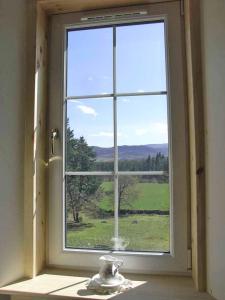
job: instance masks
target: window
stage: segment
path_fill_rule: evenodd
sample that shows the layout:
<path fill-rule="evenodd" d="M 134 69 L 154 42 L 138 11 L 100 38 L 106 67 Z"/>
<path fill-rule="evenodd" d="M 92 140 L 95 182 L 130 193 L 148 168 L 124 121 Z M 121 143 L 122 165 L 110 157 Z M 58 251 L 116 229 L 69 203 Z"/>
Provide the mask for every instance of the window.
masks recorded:
<path fill-rule="evenodd" d="M 72 29 L 67 32 L 67 76 L 65 120 L 66 118 L 65 185 L 65 205 L 66 209 L 65 228 L 65 247 L 72 248 L 142 251 L 152 251 L 169 252 L 169 205 L 167 99 L 165 61 L 164 22 L 158 22 L 138 23 L 96 28 Z"/>
<path fill-rule="evenodd" d="M 114 255 L 123 256 L 129 270 L 137 270 L 146 272 L 165 271 L 186 271 L 187 248 L 186 175 L 186 146 L 184 93 L 182 77 L 182 61 L 181 24 L 178 3 L 158 4 L 145 7 L 147 14 L 143 17 L 121 17 L 117 20 L 96 22 L 81 22 L 81 14 L 75 14 L 54 16 L 51 23 L 50 108 L 49 128 L 59 128 L 60 138 L 50 159 L 49 178 L 49 264 L 70 265 L 80 267 L 87 267 L 97 265 L 97 257 L 102 253 L 114 251 Z"/>

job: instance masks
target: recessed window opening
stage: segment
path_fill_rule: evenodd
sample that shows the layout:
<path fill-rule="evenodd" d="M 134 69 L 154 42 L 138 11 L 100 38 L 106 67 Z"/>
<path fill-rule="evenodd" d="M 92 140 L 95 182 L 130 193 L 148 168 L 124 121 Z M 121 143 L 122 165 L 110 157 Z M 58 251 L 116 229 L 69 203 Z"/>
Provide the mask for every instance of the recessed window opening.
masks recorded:
<path fill-rule="evenodd" d="M 70 29 L 66 31 L 67 44 L 64 101 L 65 105 L 64 114 L 65 123 L 64 138 L 65 145 L 64 158 L 64 168 L 65 248 L 76 249 L 141 252 L 170 252 L 170 208 L 169 135 L 169 122 L 166 56 L 165 21 L 155 21 L 153 22 L 113 25 L 101 27 Z"/>

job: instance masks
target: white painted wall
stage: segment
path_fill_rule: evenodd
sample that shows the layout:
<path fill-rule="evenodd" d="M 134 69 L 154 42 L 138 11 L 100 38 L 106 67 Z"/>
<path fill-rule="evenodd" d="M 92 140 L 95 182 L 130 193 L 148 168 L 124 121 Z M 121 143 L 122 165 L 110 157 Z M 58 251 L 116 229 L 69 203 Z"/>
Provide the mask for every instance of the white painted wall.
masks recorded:
<path fill-rule="evenodd" d="M 23 189 L 24 182 L 23 180 L 24 148 L 24 103 L 26 88 L 25 80 L 26 60 L 26 47 L 25 43 L 26 27 L 26 0 L 0 0 L 0 285 L 4 284 L 23 276 L 24 269 L 23 262 Z"/>
<path fill-rule="evenodd" d="M 207 205 L 207 272 L 208 290 L 217 300 L 225 300 L 225 0 L 202 0 L 202 42 L 204 77 L 205 108 L 206 126 L 206 155 L 207 167 L 206 171 Z"/>

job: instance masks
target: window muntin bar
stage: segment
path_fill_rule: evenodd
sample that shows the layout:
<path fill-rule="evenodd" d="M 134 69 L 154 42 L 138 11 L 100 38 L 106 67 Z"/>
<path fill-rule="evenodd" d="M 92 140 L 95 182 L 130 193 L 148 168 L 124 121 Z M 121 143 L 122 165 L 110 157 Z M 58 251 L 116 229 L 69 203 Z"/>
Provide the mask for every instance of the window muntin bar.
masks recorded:
<path fill-rule="evenodd" d="M 116 241 L 118 240 L 119 236 L 118 214 L 118 155 L 117 134 L 117 99 L 116 95 L 117 87 L 117 74 L 116 67 L 117 69 L 116 62 L 116 26 L 113 26 L 113 94 L 114 92 L 113 102 L 114 106 L 113 107 L 114 130 L 114 250 L 117 250 L 115 246 L 116 246 Z"/>
<path fill-rule="evenodd" d="M 93 95 L 89 95 L 73 96 L 65 97 L 65 100 L 77 100 L 82 99 L 99 98 L 103 98 L 117 96 L 115 97 L 130 96 L 138 96 L 155 95 L 167 95 L 167 91 L 154 91 L 152 92 L 145 92 L 127 93 L 121 93 L 103 94 Z"/>
<path fill-rule="evenodd" d="M 166 171 L 118 171 L 117 174 L 120 175 L 156 175 L 154 176 L 168 175 L 168 172 Z M 98 176 L 107 175 L 113 175 L 115 174 L 114 170 L 113 172 L 93 172 L 95 171 L 87 172 L 76 172 L 66 171 L 65 174 L 66 175 L 74 176 L 79 175 L 96 175 L 94 176 L 100 175 Z"/>

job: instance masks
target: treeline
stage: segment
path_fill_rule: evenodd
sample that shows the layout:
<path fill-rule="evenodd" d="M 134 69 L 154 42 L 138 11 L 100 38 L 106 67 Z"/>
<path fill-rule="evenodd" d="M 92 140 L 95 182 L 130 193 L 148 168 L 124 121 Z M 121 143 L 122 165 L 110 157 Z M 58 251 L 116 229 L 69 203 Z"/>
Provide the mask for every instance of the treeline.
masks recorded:
<path fill-rule="evenodd" d="M 80 224 L 81 222 L 80 212 L 83 211 L 88 212 L 93 215 L 99 214 L 101 210 L 99 207 L 99 201 L 106 196 L 110 198 L 113 204 L 114 200 L 113 191 L 105 191 L 102 186 L 104 178 L 103 176 L 66 176 L 66 187 L 65 191 L 66 195 L 66 205 L 67 217 L 71 213 L 74 223 Z M 101 162 L 97 161 L 95 152 L 92 147 L 89 146 L 83 136 L 76 138 L 73 132 L 70 128 L 67 120 L 67 134 L 66 138 L 67 142 L 66 147 L 66 171 L 90 171 L 94 170 L 105 171 L 113 171 L 113 162 Z M 150 182 L 163 183 L 168 182 L 168 176 L 164 175 L 156 176 L 149 175 L 147 176 L 125 176 L 121 176 L 118 185 L 118 212 L 120 213 L 121 205 L 131 205 L 134 200 L 138 198 L 138 193 L 137 184 L 140 182 Z M 159 152 L 154 157 L 148 156 L 147 159 L 139 160 L 123 160 L 119 161 L 119 170 L 130 171 L 168 171 L 168 158 L 163 155 Z"/>
<path fill-rule="evenodd" d="M 164 171 L 168 172 L 169 168 L 169 164 L 168 157 L 163 155 L 161 152 L 157 152 L 156 156 L 148 156 L 147 159 L 131 160 L 119 160 L 119 171 Z M 97 171 L 112 171 L 114 168 L 114 162 L 112 161 L 95 161 L 95 167 Z"/>

